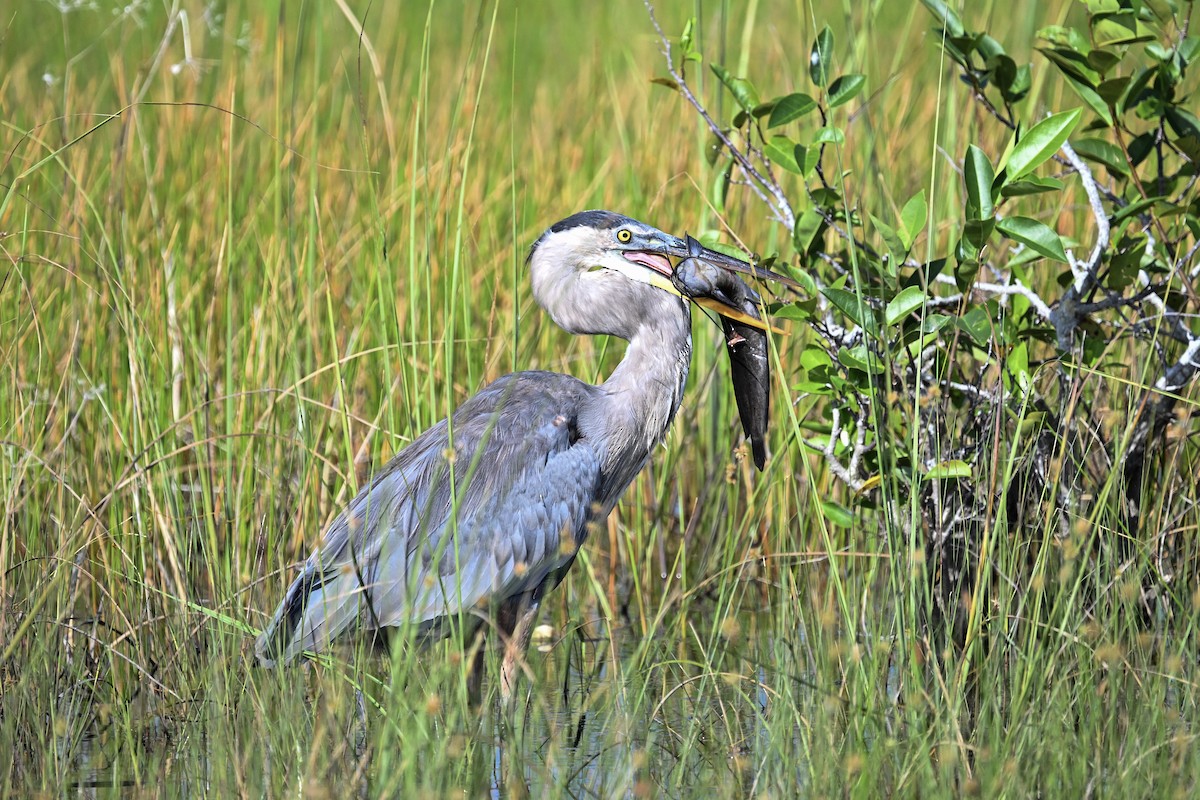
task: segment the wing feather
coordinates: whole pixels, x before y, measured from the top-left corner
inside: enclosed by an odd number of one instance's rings
[[[262,663],[287,662],[303,651],[319,651],[353,625],[369,628],[412,625],[425,629],[442,618],[534,588],[569,561],[590,518],[601,481],[602,453],[576,430],[576,418],[592,387],[569,377],[548,373],[520,373],[498,380],[464,404],[454,416],[452,426],[443,421],[423,434],[383,469],[330,525],[320,546],[312,554],[255,646]],[[448,461],[452,429],[455,457]]]

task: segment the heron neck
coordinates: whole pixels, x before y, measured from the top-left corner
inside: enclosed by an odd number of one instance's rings
[[[664,437],[681,403],[691,358],[690,311],[687,303],[663,292],[655,301],[657,308],[647,309],[629,342],[624,358],[600,388],[605,399],[605,418],[619,430],[611,430],[613,440],[646,456]]]

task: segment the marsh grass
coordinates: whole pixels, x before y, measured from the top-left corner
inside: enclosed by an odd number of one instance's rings
[[[1146,623],[1135,590],[1156,554],[1139,551],[1123,569],[1097,570],[1080,556],[1091,529],[1117,518],[1110,498],[1068,538],[1028,539],[994,524],[987,541],[995,571],[1023,588],[974,611],[967,650],[942,661],[922,624],[929,605],[917,531],[880,531],[872,511],[861,507],[851,528],[833,526],[820,512],[822,498],[856,504],[800,442],[815,398],[792,394],[801,329],[777,341],[771,461],[760,476],[741,450],[717,329],[700,318],[688,397],[671,437],[543,609],[554,635],[532,656],[514,715],[468,708],[461,641],[371,654],[350,643],[322,664],[273,672],[251,667],[250,643],[323,527],[373,470],[486,382],[515,368],[546,368],[597,381],[620,359],[620,343],[566,336],[531,301],[523,262],[528,245],[547,224],[584,207],[611,207],[673,230],[714,228],[694,122],[675,96],[647,82],[662,66],[640,4],[355,4],[365,37],[337,4],[90,5],[28,2],[4,19],[0,111],[0,331],[0,526],[0,747],[4,793],[394,796],[545,792],[552,796],[835,795],[1190,796],[1200,773],[1196,736],[1198,584],[1179,575],[1171,613]],[[1003,138],[947,78],[923,11],[887,4],[761,4],[704,6],[705,53],[778,77],[781,92],[802,76],[815,19],[838,30],[841,62],[869,75],[870,101],[855,113],[840,160],[866,204],[898,204],[923,187],[933,199],[929,237],[959,208],[958,179],[941,153],[960,154],[969,140],[1003,150]],[[1031,2],[983,5],[1017,43],[1071,8]],[[747,201],[727,221],[756,250],[779,248],[780,233]],[[1179,475],[1197,474],[1195,441],[1172,441]],[[1111,385],[1113,418],[1124,415],[1123,372],[1088,377]],[[1193,540],[1200,515],[1155,522]],[[1066,226],[1087,226],[1084,212],[1036,208]],[[1033,103],[1065,104],[1038,72]],[[662,4],[658,16],[673,30],[692,9]]]

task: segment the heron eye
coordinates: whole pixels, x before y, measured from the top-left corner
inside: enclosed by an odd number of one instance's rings
[[[617,238],[619,242],[624,243],[628,243],[632,238],[632,233],[627,229],[622,229],[617,232]]]

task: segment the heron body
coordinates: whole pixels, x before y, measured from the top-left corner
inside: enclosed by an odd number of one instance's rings
[[[463,403],[452,416],[424,432],[382,468],[335,519],[289,589],[255,647],[263,665],[285,664],[304,652],[322,651],[344,631],[407,626],[426,632],[438,630],[446,619],[491,605],[512,653],[523,651],[543,592],[559,582],[593,527],[604,520],[666,434],[682,400],[691,355],[690,304],[671,283],[671,256],[689,256],[685,242],[613,211],[594,211],[576,214],[549,228],[532,248],[530,266],[534,296],[559,326],[574,334],[610,334],[629,341],[624,358],[605,382],[595,386],[571,376],[541,371],[518,372],[500,378]],[[507,697],[512,681],[507,658],[502,690]]]

